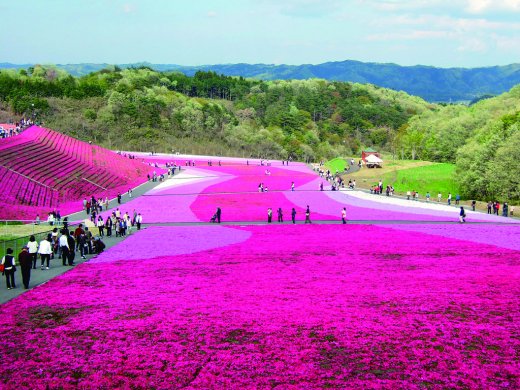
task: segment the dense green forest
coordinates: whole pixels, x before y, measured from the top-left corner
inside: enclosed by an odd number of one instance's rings
[[[518,128],[520,119],[520,86],[498,97],[479,101],[469,107],[462,105],[435,105],[404,93],[374,86],[321,80],[262,81],[219,75],[213,72],[197,72],[192,78],[178,72],[157,72],[147,67],[122,69],[111,67],[80,77],[74,77],[59,68],[37,66],[26,69],[0,71],[0,120],[22,116],[33,116],[47,126],[84,140],[88,140],[112,149],[169,152],[175,151],[214,155],[219,154],[271,158],[290,158],[306,161],[312,161],[340,156],[358,155],[363,146],[372,146],[399,157],[457,163],[458,178],[467,197],[520,199],[519,177],[520,145]]]

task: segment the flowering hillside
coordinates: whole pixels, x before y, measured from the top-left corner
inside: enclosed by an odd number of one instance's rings
[[[150,168],[139,160],[126,158],[106,149],[77,140],[46,128],[32,126],[16,136],[0,140],[0,186],[3,195],[0,201],[0,219],[33,219],[37,214],[44,215],[53,210],[60,210],[62,215],[81,209],[81,200],[85,197],[114,197],[119,191],[123,192],[145,181]]]
[[[155,222],[97,257],[0,306],[0,327],[10,332],[0,345],[0,354],[9,364],[0,368],[0,381],[5,389],[148,388],[233,389],[266,388],[293,389],[340,388],[357,389],[519,389],[520,287],[520,227],[510,219],[468,212],[468,220],[485,222],[457,225],[457,208],[406,206],[382,202],[378,195],[363,200],[350,193],[318,191],[316,176],[302,164],[270,166],[270,175],[265,175],[265,166],[229,160],[220,165],[184,167],[181,174],[123,206],[142,212],[146,223]],[[297,223],[256,224],[265,220],[267,207],[284,209],[288,221],[290,208],[297,208]],[[223,222],[234,220],[244,223],[235,226],[174,224],[168,222],[206,222],[217,207],[222,207]],[[314,217],[328,223],[303,225],[303,208],[309,203]],[[339,222],[339,210],[346,206],[349,224]],[[261,181],[274,190],[262,194],[256,188]],[[295,192],[289,189],[294,180]]]

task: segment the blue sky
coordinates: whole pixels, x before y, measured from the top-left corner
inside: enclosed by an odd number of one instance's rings
[[[459,66],[468,67],[499,65],[520,62],[520,0],[380,0],[118,0],[0,0],[0,62],[27,63],[126,63],[142,61],[188,65],[227,63],[262,63],[287,64],[318,63],[350,59],[374,62],[390,62],[406,65],[420,64],[447,67]]]

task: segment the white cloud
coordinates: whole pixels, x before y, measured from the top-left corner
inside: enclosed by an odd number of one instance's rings
[[[520,0],[500,0],[496,1],[488,0],[466,0],[466,9],[468,12],[477,14],[484,13],[490,11],[501,11],[520,12]]]
[[[469,38],[471,39],[464,40],[461,45],[457,48],[458,51],[463,52],[478,52],[482,53],[487,51],[488,47],[488,45],[483,40],[476,38]]]
[[[216,11],[210,10],[212,11],[208,11],[207,15],[209,18],[213,18],[217,16],[218,15]]]
[[[406,40],[412,40],[433,39],[446,38],[455,36],[455,34],[448,31],[421,30],[420,30],[414,30],[410,31],[396,33],[388,33],[372,34],[367,36],[366,39],[368,41],[383,41]]]
[[[506,37],[498,35],[493,35],[493,39],[498,49],[507,52],[520,52],[520,37]]]

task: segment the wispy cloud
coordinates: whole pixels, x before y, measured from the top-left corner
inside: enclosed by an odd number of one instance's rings
[[[488,0],[466,0],[466,10],[471,13],[481,14],[490,11],[494,12],[499,11],[520,12],[520,0],[500,0],[496,1]]]
[[[122,7],[122,11],[126,14],[129,14],[135,12],[136,8],[134,4],[128,3],[124,3]]]

